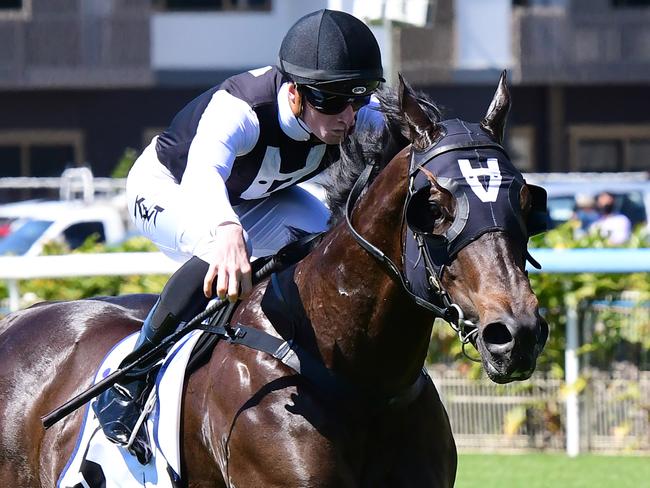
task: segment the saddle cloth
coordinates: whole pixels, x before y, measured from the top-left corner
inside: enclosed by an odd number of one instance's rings
[[[107,440],[102,431],[92,409],[87,404],[84,419],[74,452],[60,476],[57,484],[57,488],[132,488],[143,487],[178,488],[180,481],[180,450],[179,433],[182,393],[186,367],[192,351],[203,331],[196,330],[189,333],[175,344],[162,364],[151,395],[156,395],[157,400],[145,423],[149,436],[153,453],[151,461],[145,466],[141,465],[134,456],[125,449]],[[135,333],[119,343],[111,350],[102,363],[94,379],[95,383],[115,370],[127,354],[133,350],[139,333]],[[155,399],[150,396],[150,401]]]

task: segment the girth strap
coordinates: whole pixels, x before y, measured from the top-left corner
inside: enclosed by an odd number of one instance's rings
[[[399,394],[388,399],[386,403],[386,408],[391,409],[397,409],[405,407],[414,401],[419,397],[425,386],[430,380],[430,378],[425,368],[423,366],[421,373],[413,384]]]
[[[201,329],[217,335],[228,343],[242,345],[258,351],[264,352],[272,356],[293,370],[307,379],[330,396],[345,396],[353,394],[349,386],[333,375],[330,370],[317,361],[292,341],[286,341],[271,335],[263,331],[237,323],[234,327],[202,325]]]
[[[314,386],[316,392],[324,395],[326,399],[335,401],[338,407],[342,407],[352,399],[357,399],[379,410],[388,409],[398,409],[406,406],[418,398],[429,378],[424,368],[415,382],[397,395],[389,398],[370,398],[364,397],[345,380],[337,376],[333,372],[294,342],[275,337],[263,331],[237,323],[234,327],[219,325],[202,324],[199,328],[210,333],[215,334],[228,343],[242,345],[269,354],[302,376]]]

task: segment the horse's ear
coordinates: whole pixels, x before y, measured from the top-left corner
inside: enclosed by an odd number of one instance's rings
[[[504,131],[511,104],[510,95],[506,81],[506,70],[503,70],[500,77],[499,83],[491,103],[484,118],[480,123],[481,127],[485,130],[499,143],[503,142]]]
[[[410,130],[410,140],[418,147],[428,147],[437,138],[438,132],[437,123],[433,121],[419,103],[412,89],[399,72],[398,76],[399,78],[398,97],[400,110],[402,112]]]

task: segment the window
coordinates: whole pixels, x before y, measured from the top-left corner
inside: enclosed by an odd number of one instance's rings
[[[1,164],[0,168],[0,176],[5,177],[17,177],[22,175],[21,154],[21,149],[19,146],[15,145],[4,146],[0,145],[0,160]]]
[[[579,169],[583,170],[604,172],[621,169],[623,153],[622,141],[614,139],[586,139],[578,141],[578,159]]]
[[[51,176],[58,177],[67,167],[75,165],[74,147],[69,144],[47,144],[45,145],[35,144],[29,147],[28,152],[30,171],[33,176]]]
[[[23,0],[0,0],[0,9],[5,10],[10,10],[8,9],[17,10],[22,9],[23,5]]]
[[[188,11],[194,10],[199,11],[211,10],[224,11],[267,11],[271,10],[271,0],[154,0],[155,7],[161,10]]]
[[[75,249],[81,246],[87,238],[93,235],[97,238],[97,242],[102,243],[106,241],[104,229],[102,222],[96,221],[90,221],[88,222],[83,222],[70,225],[63,233],[66,242],[71,249]]]
[[[0,178],[7,177],[58,177],[68,167],[82,165],[84,161],[83,138],[80,131],[57,130],[48,131],[42,130],[10,130],[0,132]],[[58,196],[58,189],[55,195],[52,189],[42,188],[16,188],[8,186],[0,188],[0,203],[31,198],[45,198]]]
[[[570,142],[570,170],[575,171],[594,171],[598,172],[617,171],[646,171],[650,164],[650,126],[646,125],[625,126],[619,125],[606,126],[573,126],[569,128]]]
[[[650,0],[611,0],[612,7],[650,7]]]
[[[28,145],[18,144],[2,145],[0,142],[0,160],[3,164],[0,168],[0,177],[36,176],[40,177],[53,176],[60,176],[64,169],[75,162],[74,146],[65,143],[55,144],[46,144],[33,143]]]
[[[628,142],[628,152],[629,156],[628,169],[631,171],[647,171],[650,166],[650,137],[646,139],[630,139]]]
[[[84,159],[82,134],[78,131],[63,131],[19,130],[17,131],[0,131],[0,177],[27,176],[59,176],[66,167],[81,165]]]
[[[535,132],[533,126],[517,126],[508,129],[506,132],[506,138],[505,145],[508,151],[511,160],[515,167],[521,171],[526,172],[537,171],[535,156]]]
[[[28,219],[24,221],[19,220],[19,225],[17,229],[11,232],[4,238],[0,242],[0,255],[10,255],[19,256],[28,252],[36,242],[52,224],[52,221]]]
[[[0,0],[0,20],[28,20],[31,16],[31,6],[32,0]]]

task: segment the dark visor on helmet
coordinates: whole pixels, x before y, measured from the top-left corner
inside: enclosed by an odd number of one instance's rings
[[[355,112],[359,110],[364,106],[368,105],[370,101],[370,94],[366,95],[357,95],[353,96],[333,94],[322,91],[312,86],[305,85],[301,85],[300,90],[310,105],[323,114],[332,115],[341,113],[350,105]]]

